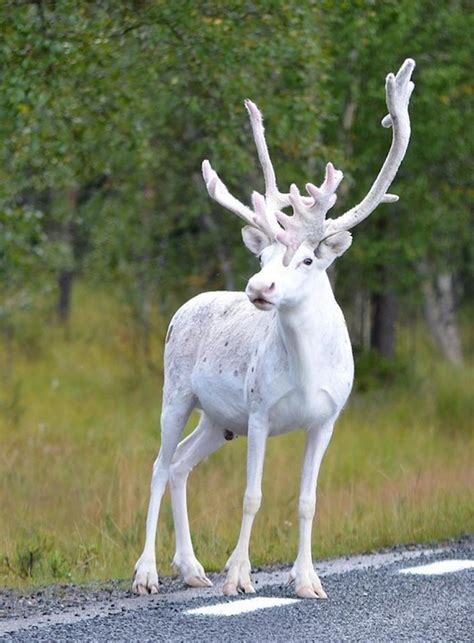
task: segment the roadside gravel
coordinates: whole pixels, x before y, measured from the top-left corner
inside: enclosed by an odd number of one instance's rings
[[[67,610],[72,611],[78,616],[95,605],[106,606],[112,610],[120,607],[120,602],[124,599],[131,599],[133,595],[130,590],[130,579],[122,579],[82,584],[58,584],[39,588],[29,591],[22,591],[5,588],[0,588],[0,622],[5,619],[23,619],[38,616],[46,616]],[[419,551],[432,547],[450,547],[457,546],[474,547],[474,534],[467,534],[459,538],[446,541],[442,543],[411,544],[369,552],[373,555],[390,553],[401,554]],[[165,595],[177,592],[184,588],[182,581],[178,578],[162,577],[160,581],[160,595]],[[272,573],[287,569],[288,565],[279,564],[270,566],[255,568],[254,572]],[[215,584],[224,577],[220,573],[210,573],[209,577]],[[325,565],[333,561],[317,561],[317,568],[324,572]],[[347,560],[354,558],[347,556]]]

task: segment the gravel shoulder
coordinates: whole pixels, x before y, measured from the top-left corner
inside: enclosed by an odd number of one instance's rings
[[[157,597],[135,597],[130,590],[130,578],[83,584],[58,584],[27,591],[20,591],[7,588],[0,588],[0,635],[6,631],[5,626],[16,621],[33,621],[37,617],[42,621],[74,620],[102,614],[107,614],[136,609],[146,606],[150,600]],[[375,568],[389,562],[429,555],[433,548],[449,550],[453,548],[474,549],[474,534],[467,534],[460,538],[437,543],[413,544],[384,549],[359,556],[349,556],[342,558],[316,561],[316,567],[321,576],[340,573],[353,569]],[[160,599],[185,597],[190,599],[203,595],[203,590],[193,590],[184,586],[179,578],[162,577],[160,581]],[[253,569],[256,586],[278,585],[286,582],[289,566],[285,564]],[[224,576],[221,572],[208,574],[215,586],[205,592],[208,597],[221,595],[221,586]]]

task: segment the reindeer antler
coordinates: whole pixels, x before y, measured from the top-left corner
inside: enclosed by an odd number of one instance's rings
[[[226,208],[232,211],[249,224],[255,226],[253,219],[254,215],[251,209],[246,206],[237,199],[231,195],[224,183],[213,169],[209,161],[205,159],[202,164],[202,171],[204,180],[209,194],[213,199]]]
[[[387,192],[406,153],[411,133],[408,108],[410,97],[414,88],[414,84],[411,80],[411,76],[415,67],[415,61],[409,58],[404,61],[395,77],[391,72],[386,79],[386,100],[389,114],[382,119],[382,127],[393,127],[392,143],[386,159],[375,181],[366,196],[361,202],[338,218],[326,221],[326,234],[342,230],[349,230],[358,224],[371,214],[380,203],[388,203],[397,201],[399,197]]]
[[[267,204],[273,208],[282,208],[290,205],[290,201],[289,194],[281,193],[277,186],[275,172],[270,157],[264,133],[263,118],[261,113],[257,106],[251,100],[247,99],[243,102],[248,112],[259,159],[263,171],[265,186],[265,199]]]
[[[211,166],[208,160],[204,160],[202,166],[203,175],[209,195],[219,203],[236,214],[248,224],[261,230],[272,242],[276,237],[277,233],[282,230],[275,216],[275,211],[290,204],[289,194],[280,193],[277,187],[275,174],[266,143],[264,132],[263,121],[261,113],[253,102],[247,99],[245,103],[248,112],[260,162],[263,171],[265,186],[265,197],[257,192],[252,193],[253,211],[230,194],[226,186]]]
[[[311,183],[306,184],[306,189],[310,197],[302,197],[296,185],[292,184],[290,188],[290,203],[294,212],[293,216],[288,216],[279,210],[276,214],[277,219],[283,228],[277,235],[277,239],[288,247],[284,259],[285,266],[289,263],[292,255],[301,244],[306,240],[315,245],[323,238],[325,217],[330,208],[335,204],[337,197],[335,193],[343,177],[343,173],[335,169],[332,163],[328,163],[326,167],[325,180],[319,188]]]
[[[344,175],[328,162],[324,181],[319,188],[311,183],[306,184],[307,196],[302,196],[295,184],[291,185],[289,194],[279,191],[265,138],[262,116],[256,105],[250,100],[245,101],[265,182],[265,197],[255,191],[252,196],[254,211],[231,195],[208,161],[203,162],[202,169],[208,192],[213,199],[236,214],[248,224],[261,230],[271,241],[276,240],[286,245],[287,249],[283,260],[286,266],[296,250],[305,240],[316,246],[323,238],[342,230],[349,230],[367,217],[381,203],[398,201],[398,196],[387,193],[406,152],[410,136],[410,123],[408,111],[409,100],[414,87],[411,76],[416,64],[412,59],[406,59],[395,77],[391,72],[386,78],[386,99],[389,113],[382,121],[382,125],[393,129],[392,145],[378,176],[365,198],[357,205],[336,219],[326,219],[326,214],[336,201],[336,190]],[[291,217],[280,210],[290,205],[294,211]]]
[[[265,186],[265,197],[255,191],[252,195],[253,210],[246,206],[232,195],[206,159],[202,165],[203,176],[210,196],[219,203],[236,214],[248,224],[261,230],[272,241],[276,239],[288,247],[284,259],[285,265],[289,262],[295,250],[308,237],[317,244],[323,232],[324,219],[327,212],[334,204],[336,200],[335,191],[343,176],[342,172],[335,170],[331,163],[327,163],[325,180],[319,188],[309,182],[306,186],[309,196],[301,196],[297,187],[293,184],[290,189],[290,193],[281,193],[277,186],[276,177],[265,138],[262,114],[254,103],[247,99],[245,105],[248,112],[259,159],[263,171]],[[294,215],[290,217],[283,213],[280,209],[288,206],[293,207]]]

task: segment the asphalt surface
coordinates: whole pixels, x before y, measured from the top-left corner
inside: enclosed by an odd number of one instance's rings
[[[134,598],[126,596],[109,601],[97,601],[88,607],[54,610],[45,616],[0,619],[0,637],[2,641],[196,641],[406,641],[473,641],[474,570],[470,569],[435,575],[401,574],[400,570],[443,560],[474,560],[472,538],[459,544],[334,560],[319,563],[317,567],[328,595],[328,600],[299,600],[286,604],[235,615],[189,615],[189,610],[204,606],[254,600],[255,596],[227,598],[220,593],[224,575],[215,576],[216,587],[203,590],[177,590],[174,583],[157,596]],[[253,574],[259,597],[295,599],[286,583],[288,568]]]

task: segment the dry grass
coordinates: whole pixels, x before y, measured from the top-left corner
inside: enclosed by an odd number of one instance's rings
[[[13,368],[0,396],[0,525],[1,583],[9,585],[35,584],[61,579],[128,577],[142,545],[151,466],[159,445],[160,379],[162,324],[152,346],[157,373],[141,366],[140,354],[125,313],[109,297],[91,297],[90,291],[79,291],[74,320],[68,338],[54,326],[28,320],[20,327],[21,346],[15,347]],[[367,550],[396,543],[440,539],[473,530],[472,416],[474,411],[470,387],[473,369],[450,370],[427,352],[409,384],[354,396],[340,420],[322,468],[314,542],[315,557]],[[245,478],[245,439],[237,439],[194,470],[190,479],[189,502],[193,535],[199,557],[208,569],[221,569],[237,538]],[[297,546],[297,496],[304,435],[298,433],[271,440],[266,461],[263,506],[256,522],[252,543],[253,564],[292,560]],[[172,520],[168,497],[161,515],[158,551],[160,572],[168,573],[173,552]]]

